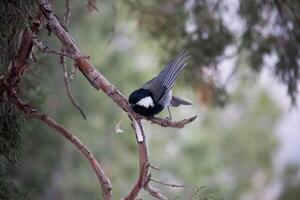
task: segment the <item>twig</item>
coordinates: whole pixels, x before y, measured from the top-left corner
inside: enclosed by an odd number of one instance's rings
[[[175,184],[166,183],[162,181],[154,179],[155,178],[150,177],[150,181],[154,182],[167,186],[174,187],[178,187],[182,188],[186,186],[183,185],[179,185]]]
[[[68,130],[54,120],[50,117],[45,114],[38,111],[34,108],[26,104],[18,98],[16,93],[13,89],[10,92],[10,98],[11,102],[15,105],[22,111],[26,114],[41,121],[46,124],[50,127],[56,130],[59,134],[63,136],[78,148],[79,152],[80,150],[88,160],[90,163],[97,177],[103,192],[103,198],[106,200],[111,200],[112,198],[112,189],[111,184],[109,179],[105,174],[100,165],[94,157],[93,155],[87,147],[75,136]]]
[[[64,21],[64,25],[66,30],[68,30],[70,18],[71,12],[70,4],[69,0],[65,0],[65,6]]]
[[[160,170],[160,168],[152,164],[151,163],[149,167],[158,171]]]
[[[129,116],[132,121],[132,126],[135,131],[136,136],[138,144],[139,151],[139,177],[137,182],[127,197],[123,199],[128,200],[136,199],[141,189],[143,188],[147,191],[148,191],[150,195],[158,199],[163,200],[167,200],[167,198],[158,191],[160,190],[153,188],[150,184],[149,186],[150,176],[149,170],[150,166],[148,152],[145,133],[143,129],[142,124],[140,120],[134,121],[137,119],[135,119],[130,116]],[[141,141],[140,142],[138,134],[142,134],[143,140]]]
[[[83,109],[79,104],[73,95],[71,91],[68,77],[67,70],[67,66],[65,60],[66,59],[62,56],[60,57],[63,70],[64,78],[64,82],[67,94],[74,107],[78,110],[84,119],[86,119],[86,115]]]
[[[182,121],[175,122],[168,119],[164,119],[156,117],[150,118],[145,118],[153,123],[157,124],[163,127],[181,128],[182,128],[186,125],[194,121],[197,117],[196,115],[192,117],[189,117],[191,118],[180,120]]]
[[[72,81],[75,77],[78,67],[77,63],[75,61],[74,66],[72,69],[71,76],[70,74],[69,81]]]
[[[33,34],[33,40],[34,46],[38,48],[41,52],[45,53],[49,53],[65,57],[73,58],[68,54],[63,52],[59,52],[52,49],[47,46],[40,40],[35,36]]]
[[[158,189],[154,188],[151,184],[150,186],[150,183],[147,183],[144,187],[145,190],[149,192],[149,194],[150,194],[154,197],[160,200],[168,200],[168,198],[160,193]]]
[[[123,198],[126,200],[131,200],[136,199],[140,191],[144,186],[147,181],[148,183],[149,172],[149,168],[148,151],[147,147],[145,134],[140,120],[136,120],[130,116],[129,116],[132,121],[132,126],[135,131],[136,137],[138,142],[139,162],[139,176],[137,182],[127,197]],[[139,142],[139,134],[141,134],[143,140]]]

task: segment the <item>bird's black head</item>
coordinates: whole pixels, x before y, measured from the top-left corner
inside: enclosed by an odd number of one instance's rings
[[[141,115],[146,116],[152,116],[157,114],[163,110],[163,106],[162,106],[154,101],[153,96],[150,90],[144,89],[138,89],[131,93],[129,97],[129,101],[130,105],[135,112]]]
[[[129,103],[134,105],[135,104],[141,100],[142,99],[146,97],[151,97],[152,99],[152,94],[149,90],[141,88],[141,89],[136,90],[130,94],[129,99]]]

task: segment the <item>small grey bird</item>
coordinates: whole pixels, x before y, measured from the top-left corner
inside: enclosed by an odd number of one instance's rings
[[[186,65],[188,60],[190,57],[187,51],[183,50],[167,64],[159,74],[155,77],[146,83],[140,88],[131,93],[129,97],[129,101],[130,105],[135,112],[141,115],[146,116],[153,116],[161,112],[164,108],[168,108],[170,119],[171,117],[170,111],[169,106],[177,107],[180,105],[190,105],[192,104],[178,97],[172,96],[172,88],[174,84],[177,77]]]

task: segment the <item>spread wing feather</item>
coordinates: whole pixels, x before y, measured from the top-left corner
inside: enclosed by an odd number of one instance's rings
[[[157,78],[162,84],[166,89],[166,90],[163,95],[159,98],[162,98],[164,94],[167,94],[172,88],[174,84],[177,77],[186,65],[188,60],[191,57],[188,55],[188,51],[183,50],[174,58],[170,61],[160,73],[157,77]]]
[[[172,88],[174,84],[177,77],[186,65],[188,60],[190,57],[187,50],[183,50],[167,64],[161,72],[155,77],[143,85],[143,88],[148,89],[152,92],[153,95],[156,102],[159,102]]]

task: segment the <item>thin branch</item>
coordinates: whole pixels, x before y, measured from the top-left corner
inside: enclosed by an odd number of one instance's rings
[[[75,77],[78,67],[79,66],[75,63],[74,62],[74,66],[72,70],[71,74],[69,78],[69,81],[72,81]]]
[[[152,164],[151,163],[149,167],[155,170],[159,171],[160,169],[160,168]]]
[[[66,30],[68,30],[70,19],[71,13],[71,9],[69,0],[65,0],[65,6],[64,21],[64,25]]]
[[[58,55],[60,56],[72,58],[69,54],[63,52],[59,52],[52,49],[45,45],[44,42],[43,42],[40,40],[34,35],[32,36],[33,38],[33,42],[35,47],[37,47],[40,51],[44,53],[48,53]]]
[[[186,125],[194,121],[197,117],[196,115],[192,117],[189,117],[191,118],[180,120],[182,121],[175,122],[168,119],[164,119],[156,117],[150,118],[145,118],[153,123],[157,124],[163,127],[181,128],[182,128]]]
[[[67,67],[65,59],[62,55],[60,58],[61,59],[61,63],[63,70],[64,78],[64,82],[67,94],[70,100],[73,105],[80,113],[84,119],[86,119],[86,115],[83,109],[79,104],[78,102],[73,95],[71,91],[67,72]]]
[[[161,184],[167,186],[172,187],[183,188],[186,186],[182,185],[172,184],[163,182],[163,181],[158,180],[151,177],[150,176],[150,181]]]
[[[10,93],[10,98],[11,102],[15,105],[22,111],[26,114],[41,121],[46,124],[51,128],[55,129],[59,134],[63,136],[78,148],[79,152],[80,150],[88,160],[90,163],[97,177],[103,192],[103,198],[106,200],[111,200],[112,198],[112,189],[111,184],[109,179],[105,174],[100,165],[88,148],[75,136],[68,130],[54,120],[50,117],[45,114],[38,111],[34,108],[26,104],[18,98],[16,92],[12,89]]]
[[[150,183],[147,183],[144,187],[145,190],[149,192],[149,194],[152,194],[150,195],[160,200],[168,200],[168,198],[160,193],[158,189],[154,188],[151,184],[150,186]]]
[[[123,198],[126,200],[131,200],[136,199],[140,191],[148,180],[149,172],[149,168],[148,151],[147,147],[145,134],[140,120],[136,120],[130,116],[130,118],[132,121],[132,126],[135,131],[136,137],[138,142],[139,162],[139,176],[137,182],[127,197]],[[142,141],[139,139],[139,135],[141,135],[143,140]]]
[[[141,189],[143,188],[147,191],[148,191],[150,195],[158,199],[163,200],[167,200],[167,198],[158,191],[160,190],[153,188],[150,184],[149,186],[150,176],[149,169],[151,165],[150,166],[149,160],[148,151],[145,133],[143,129],[142,124],[140,120],[135,121],[135,119],[130,116],[129,116],[132,121],[132,126],[135,131],[136,136],[138,144],[139,151],[139,177],[137,182],[127,197],[123,199],[128,200],[136,199]],[[141,135],[143,140],[141,141],[139,137],[140,133]]]

